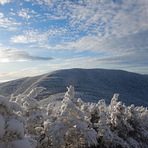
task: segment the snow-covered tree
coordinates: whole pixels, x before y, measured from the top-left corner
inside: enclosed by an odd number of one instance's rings
[[[44,90],[46,88],[40,87],[36,87],[38,88],[34,88],[29,94],[16,96],[16,99],[12,99],[14,100],[19,104],[20,104],[23,109],[23,115],[26,121],[26,125],[25,127],[27,131],[28,134],[38,142],[37,144],[37,148],[40,144],[40,139],[42,139],[42,135],[44,135],[44,132],[43,125],[46,115],[43,110],[39,105],[38,101],[35,98],[38,94]]]
[[[58,112],[59,112],[57,119],[55,122],[49,124],[48,131],[49,138],[51,141],[51,146],[53,147],[60,148],[64,147],[65,148],[72,148],[83,147],[87,147],[98,144],[97,139],[97,135],[96,131],[89,126],[91,123],[86,120],[85,119],[83,112],[82,112],[77,104],[77,100],[74,95],[74,88],[75,87],[71,86],[67,88],[68,90],[65,95]]]
[[[21,107],[17,104],[15,102],[9,101],[9,99],[3,96],[0,96],[0,146],[1,148],[10,147],[19,148],[19,144],[21,144],[25,147],[31,148],[35,148],[36,146],[36,142],[32,139],[25,136],[25,124],[24,120],[22,116],[22,111],[23,111]]]
[[[41,87],[34,88],[29,94],[21,94],[17,96],[11,96],[10,101],[7,97],[0,96],[0,148],[10,147],[11,148],[79,148],[85,148],[89,147],[92,148],[96,147],[103,148],[148,148],[148,112],[147,108],[143,107],[135,107],[134,105],[128,106],[124,105],[121,101],[118,101],[118,94],[115,94],[111,100],[111,104],[107,105],[104,100],[101,100],[97,103],[87,103],[81,100],[81,98],[76,98],[74,88],[73,86],[67,87],[68,90],[65,94],[62,101],[54,101],[46,100],[46,105],[35,99],[35,97],[45,88]]]
[[[99,104],[95,104],[94,107],[98,106],[98,110],[93,117],[94,119],[90,121],[92,121],[96,130],[98,134],[99,147],[108,148],[118,148],[116,147],[125,148],[144,148],[148,146],[148,134],[147,136],[148,130],[148,124],[147,120],[148,116],[148,112],[147,108],[141,107],[135,107],[132,105],[128,107],[123,104],[122,102],[118,101],[118,98],[119,94],[115,94],[112,99],[110,105],[106,105],[102,100],[97,103]]]

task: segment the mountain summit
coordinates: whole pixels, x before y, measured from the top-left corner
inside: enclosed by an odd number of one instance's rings
[[[114,93],[119,93],[120,95],[120,99],[128,105],[133,104],[140,106],[148,106],[148,77],[147,75],[143,75],[120,70],[116,70],[94,69],[66,69],[64,70],[59,70],[38,76],[32,77],[28,77],[8,82],[0,84],[0,94],[5,96],[9,96],[11,94],[17,95],[30,92],[33,88],[41,86],[46,88],[46,90],[41,93],[37,98],[38,99],[43,99],[52,95],[65,93],[64,92],[66,91],[66,87],[70,85],[73,85],[77,94],[77,97],[80,97],[86,101],[92,102],[96,102],[101,99],[105,99],[108,104],[110,100]]]

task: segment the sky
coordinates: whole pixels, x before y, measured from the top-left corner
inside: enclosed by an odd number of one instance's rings
[[[77,68],[93,68],[116,69],[120,69],[143,74],[148,74],[148,0],[0,0],[0,82],[3,82],[29,76],[34,76],[60,69]]]

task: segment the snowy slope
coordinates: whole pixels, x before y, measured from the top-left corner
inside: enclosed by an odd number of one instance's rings
[[[77,93],[77,97],[80,97],[79,96],[86,101],[92,101],[94,102],[99,100],[100,99],[105,99],[108,104],[114,93],[119,93],[121,97],[119,97],[122,101],[128,105],[131,104],[146,106],[148,106],[148,76],[146,75],[142,75],[125,71],[119,70],[92,69],[67,69],[65,70],[60,70],[34,77],[30,77],[4,83],[0,84],[0,89],[1,95],[7,96],[8,95],[12,93],[16,95],[20,94],[21,93],[27,93],[31,91],[31,89],[40,86],[46,87],[46,91],[43,91],[37,99],[42,99],[48,97],[49,97],[49,95],[59,94],[59,92],[62,97],[62,93],[66,92],[66,87],[70,85],[74,86]]]

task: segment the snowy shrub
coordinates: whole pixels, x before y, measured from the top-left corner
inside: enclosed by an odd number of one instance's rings
[[[10,101],[7,97],[0,96],[0,148],[4,148],[8,147],[13,148],[89,148],[131,148],[148,148],[148,111],[146,107],[125,106],[122,102],[118,101],[119,94],[115,94],[111,100],[111,104],[107,105],[104,100],[101,100],[97,103],[86,103],[79,98],[76,98],[75,95],[74,87],[70,86],[64,96],[62,101],[52,101],[46,102],[46,109],[44,104],[41,105],[40,101],[38,101],[34,98],[45,88],[41,87],[34,88],[29,94],[21,94],[17,96],[11,96]]]
[[[51,147],[58,148],[64,148],[83,147],[81,146],[85,147],[93,145],[97,145],[98,143],[96,137],[97,139],[97,134],[95,130],[93,128],[89,127],[90,122],[88,122],[85,118],[83,113],[77,104],[77,100],[74,96],[74,87],[70,86],[64,97],[59,107],[59,110],[57,110],[57,114],[53,114],[55,115],[53,116],[50,114],[50,120],[46,120],[44,123],[44,127],[46,132],[46,136],[43,140],[45,143],[44,142],[44,147],[48,146],[47,145],[46,143],[51,146]],[[54,110],[54,107],[52,108],[51,107],[49,104],[47,109],[49,115],[49,106],[50,108],[50,113],[52,109]]]
[[[42,139],[42,135],[44,135],[44,131],[43,124],[46,117],[46,115],[43,110],[39,105],[38,101],[35,98],[38,94],[44,90],[46,88],[40,87],[36,87],[38,88],[34,88],[29,94],[23,95],[17,95],[15,99],[13,98],[14,101],[20,105],[23,109],[23,115],[26,121],[26,125],[25,127],[27,131],[28,136],[29,135],[36,140],[37,144],[36,148],[37,147],[40,145],[40,139]]]
[[[98,120],[97,122],[93,120],[91,120],[94,124],[94,127],[98,133],[99,146],[101,147],[108,148],[114,148],[118,147],[123,148],[146,148],[148,145],[148,134],[147,136],[148,130],[148,124],[147,120],[148,116],[148,112],[147,108],[141,107],[135,107],[132,105],[128,107],[123,104],[118,99],[119,94],[115,94],[112,99],[110,105],[106,106],[108,105],[98,103],[99,112],[98,113],[99,119],[97,118],[97,114],[95,115]]]
[[[22,109],[19,105],[14,102],[8,100],[8,98],[1,96],[0,97],[0,147],[2,148],[6,148],[8,147],[13,148],[11,147],[17,148],[17,146],[12,146],[12,145],[16,140],[19,143],[21,141],[27,141],[27,145],[26,146],[26,142],[22,142],[25,148],[26,147],[30,146],[31,148],[31,143],[29,142],[27,138],[25,138],[25,126],[23,122],[21,121],[25,121],[23,119],[23,117],[21,117],[22,113]]]

